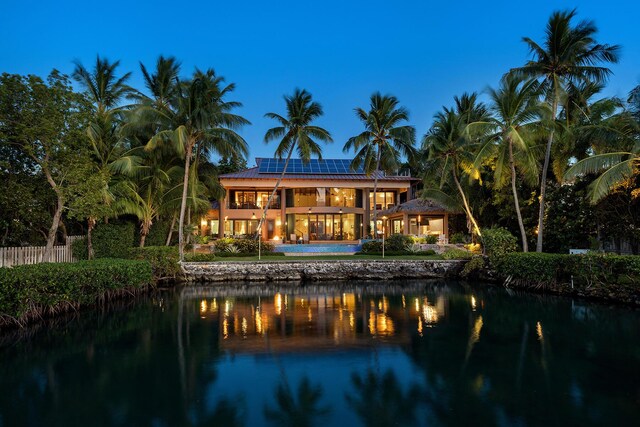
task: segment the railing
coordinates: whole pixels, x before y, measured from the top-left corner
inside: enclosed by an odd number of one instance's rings
[[[8,267],[31,264],[35,264],[43,262],[43,257],[46,246],[31,246],[27,247],[6,247],[0,248],[0,267]],[[71,244],[73,241],[84,236],[68,236],[66,245],[53,246],[51,258],[48,262],[53,262],[57,263],[66,262],[73,262],[78,261],[72,256]]]

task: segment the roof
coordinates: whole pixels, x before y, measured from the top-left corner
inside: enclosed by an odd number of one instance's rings
[[[396,213],[402,213],[404,212],[412,214],[418,214],[434,212],[444,212],[451,211],[429,199],[425,199],[417,198],[393,207],[389,209],[380,211],[379,215],[390,215]]]
[[[358,168],[352,169],[351,160],[347,159],[311,159],[307,162],[304,162],[300,159],[290,159],[287,165],[287,173],[298,174],[360,174],[364,173],[363,165],[360,165]],[[267,173],[282,173],[285,166],[286,160],[273,158],[256,158],[256,163],[258,168],[258,172],[262,174]]]
[[[334,162],[335,168],[326,168],[321,164],[311,167],[303,172],[298,172],[300,168],[294,169],[290,172],[289,166],[285,175],[285,179],[290,180],[342,180],[365,181],[373,181],[377,175],[379,181],[418,181],[418,179],[409,176],[397,175],[385,175],[383,171],[378,171],[367,176],[364,172],[357,172],[349,171],[347,174],[344,164],[351,162],[343,159],[327,159],[322,162]],[[236,179],[271,180],[280,178],[281,172],[277,173],[273,172],[264,172],[278,169],[267,166],[275,159],[256,158],[257,166],[242,171],[225,174],[219,176],[220,179]],[[336,171],[335,173],[323,172],[330,169]]]

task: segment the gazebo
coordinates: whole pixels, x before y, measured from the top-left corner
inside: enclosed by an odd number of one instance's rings
[[[449,237],[448,227],[449,215],[455,213],[448,210],[429,199],[414,199],[406,202],[378,212],[377,217],[379,222],[384,215],[388,221],[385,227],[386,234],[401,234],[418,236],[435,235],[442,241],[447,242]]]

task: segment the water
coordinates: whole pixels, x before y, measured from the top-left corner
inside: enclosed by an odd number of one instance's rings
[[[309,244],[284,244],[276,245],[274,250],[275,252],[292,253],[296,254],[299,253],[322,253],[326,254],[331,253],[343,253],[348,254],[357,252],[361,249],[361,245],[355,244],[318,244],[313,243]]]
[[[123,303],[107,311],[84,312],[51,325],[0,337],[0,427],[21,426],[365,426],[613,426],[636,425],[640,411],[640,317],[637,311],[554,297],[514,294],[493,288],[424,281],[365,286],[353,283],[324,286],[313,285],[298,289],[263,284],[258,293],[252,285],[210,290],[187,288],[182,292],[158,294],[133,303]]]

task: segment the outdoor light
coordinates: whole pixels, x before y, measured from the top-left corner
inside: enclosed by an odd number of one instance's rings
[[[387,218],[388,217],[384,216],[382,218],[382,256],[384,259],[385,255],[385,225]]]
[[[256,217],[255,213],[252,213],[252,215],[251,219],[255,220],[256,218]]]
[[[201,221],[201,225],[202,227],[206,227],[208,223],[206,219],[207,218],[203,218]]]

